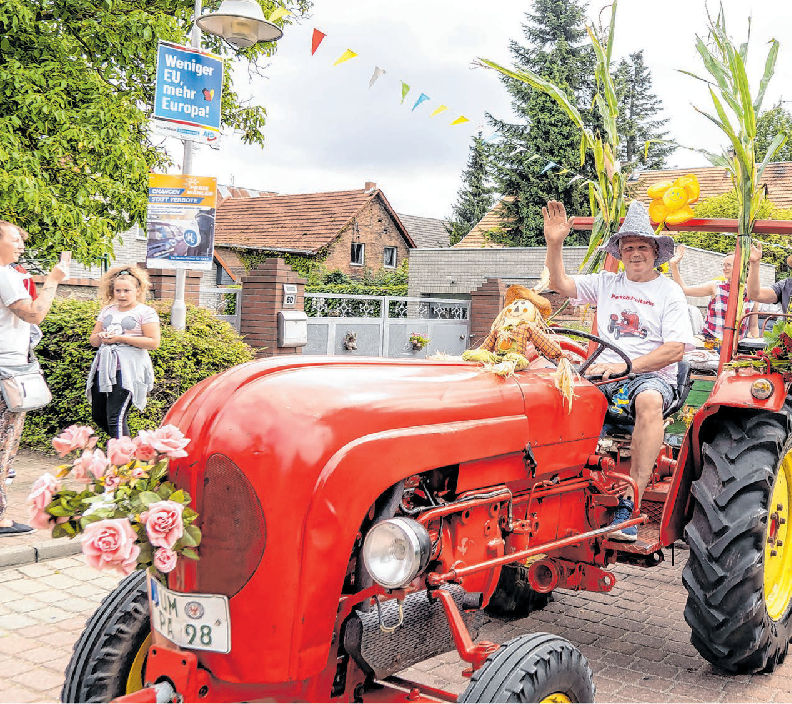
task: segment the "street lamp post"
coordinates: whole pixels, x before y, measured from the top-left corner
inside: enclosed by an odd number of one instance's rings
[[[237,50],[247,48],[259,42],[270,42],[279,40],[283,35],[283,31],[275,24],[265,19],[260,5],[254,0],[224,0],[216,13],[202,14],[203,0],[195,0],[194,11],[195,20],[191,34],[191,48],[201,49],[201,30],[221,37]],[[184,330],[186,325],[186,307],[185,300],[186,268],[177,268],[176,274],[174,300],[171,309],[171,326],[177,330]],[[183,147],[182,174],[190,174],[193,166],[194,145],[192,141],[184,139]]]

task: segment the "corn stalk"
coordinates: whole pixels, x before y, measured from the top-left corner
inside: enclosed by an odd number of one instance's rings
[[[490,60],[479,58],[477,64],[496,70],[509,77],[526,83],[554,99],[582,133],[580,148],[580,164],[584,164],[587,150],[593,154],[597,179],[586,179],[589,190],[589,199],[593,225],[588,248],[580,270],[587,266],[590,272],[599,268],[604,255],[596,250],[617,229],[624,212],[625,178],[618,158],[620,141],[616,124],[618,109],[616,94],[610,68],[616,18],[617,0],[611,4],[611,13],[607,36],[605,42],[592,27],[586,27],[596,56],[595,76],[597,92],[594,97],[594,105],[601,119],[605,134],[590,129],[585,123],[578,109],[559,86],[528,70],[518,70],[506,68]],[[599,35],[605,34],[601,29]]]
[[[759,183],[766,166],[788,139],[788,133],[783,132],[775,136],[761,164],[757,165],[755,159],[755,144],[757,120],[768,84],[773,75],[780,44],[775,38],[771,42],[757,96],[752,98],[745,67],[748,54],[748,40],[737,47],[727,34],[725,18],[722,7],[716,19],[708,18],[709,42],[697,36],[696,48],[710,78],[705,78],[690,72],[682,72],[707,83],[715,114],[693,107],[719,128],[729,140],[730,148],[725,154],[717,155],[698,149],[713,165],[727,169],[739,200],[738,227],[738,239],[741,255],[738,292],[734,292],[738,302],[737,319],[742,316],[744,283],[751,245],[751,234],[764,193]],[[750,22],[748,35],[750,39]]]

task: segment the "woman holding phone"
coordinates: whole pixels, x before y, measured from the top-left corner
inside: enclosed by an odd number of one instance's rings
[[[148,276],[144,270],[135,265],[113,267],[100,280],[99,295],[103,305],[90,338],[91,345],[98,348],[86,385],[87,396],[92,406],[93,421],[112,438],[130,435],[127,420],[131,403],[141,411],[145,409],[147,395],[153,387],[154,374],[148,350],[158,349],[160,342],[160,321],[156,311],[144,303],[149,286]]]
[[[11,369],[27,364],[30,360],[32,346],[40,340],[41,333],[37,326],[49,312],[58,286],[69,274],[68,257],[61,257],[61,262],[50,271],[40,292],[34,302],[25,287],[23,275],[13,267],[25,249],[24,241],[29,237],[23,229],[7,221],[0,220],[0,367]],[[17,452],[24,422],[25,412],[10,412],[4,400],[0,394],[0,536],[26,533],[33,530],[30,526],[16,522],[5,516],[7,501],[5,487],[9,469]]]

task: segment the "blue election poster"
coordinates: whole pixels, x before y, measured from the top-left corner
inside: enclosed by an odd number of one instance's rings
[[[158,47],[157,76],[153,117],[173,122],[195,126],[219,132],[221,117],[221,98],[223,75],[223,58],[200,50],[160,41]]]

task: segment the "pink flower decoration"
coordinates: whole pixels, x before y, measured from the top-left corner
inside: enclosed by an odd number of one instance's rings
[[[159,547],[154,554],[153,563],[154,565],[160,572],[167,573],[171,571],[175,568],[177,560],[177,553],[165,547]]]
[[[142,513],[140,517],[141,522],[145,523],[148,536],[152,545],[172,549],[174,545],[183,535],[182,513],[184,508],[182,504],[172,501],[159,501],[151,504],[146,512]]]
[[[55,518],[49,514],[44,510],[35,506],[31,505],[29,506],[28,523],[34,528],[44,530],[51,528]]]
[[[88,524],[83,533],[81,540],[83,553],[89,565],[97,569],[115,569],[126,575],[130,574],[135,568],[140,549],[136,542],[137,537],[129,521],[125,519],[107,519]]]
[[[61,488],[60,482],[53,476],[49,473],[45,473],[35,481],[31,489],[31,492],[28,497],[28,503],[33,507],[37,509],[42,510],[46,508],[52,500],[53,495]]]
[[[153,460],[158,456],[158,451],[151,445],[151,437],[152,433],[143,429],[133,441],[135,445],[135,458],[141,461],[146,462]]]
[[[107,458],[101,449],[94,449],[92,453],[86,450],[83,454],[82,459],[83,466],[86,472],[90,472],[94,478],[98,479],[102,477],[109,464]]]
[[[110,463],[117,466],[125,465],[134,459],[136,447],[131,438],[124,436],[118,439],[112,438],[107,442],[107,456]]]
[[[122,480],[120,476],[111,471],[104,478],[104,485],[107,492],[111,492],[115,490],[121,484]]]
[[[190,442],[179,429],[172,425],[166,425],[154,431],[145,437],[154,449],[170,458],[186,457],[187,455],[183,448]]]
[[[60,435],[52,440],[52,445],[61,457],[76,449],[93,448],[96,443],[96,437],[92,437],[94,432],[90,427],[86,426],[71,425],[62,431]]]
[[[140,479],[146,477],[145,470],[140,467],[136,467],[131,471],[130,476],[134,479]]]

